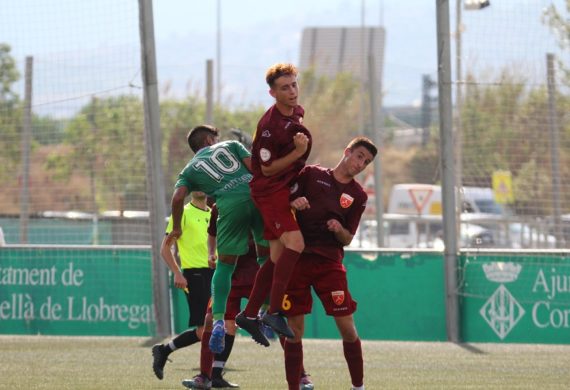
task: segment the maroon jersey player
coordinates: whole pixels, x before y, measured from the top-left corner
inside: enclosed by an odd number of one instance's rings
[[[298,103],[297,69],[293,65],[280,63],[269,68],[266,74],[266,80],[270,88],[270,93],[277,101],[260,119],[254,138],[252,149],[252,168],[253,178],[250,183],[252,197],[264,220],[264,238],[270,242],[270,261],[266,261],[258,273],[250,299],[244,311],[236,319],[237,323],[251,334],[259,343],[266,344],[267,340],[261,340],[256,322],[256,316],[269,291],[269,308],[261,320],[282,335],[293,338],[293,333],[287,325],[285,317],[281,315],[283,298],[294,266],[304,248],[303,237],[289,205],[290,186],[304,166],[311,149],[311,134],[302,123],[304,110]]]
[[[377,149],[371,141],[364,137],[357,137],[351,141],[345,150],[342,158],[334,169],[328,169],[317,166],[306,166],[301,172],[291,194],[291,206],[297,210],[297,219],[305,241],[305,249],[295,267],[287,290],[285,312],[296,337],[285,340],[285,358],[286,376],[290,389],[298,388],[302,362],[302,340],[304,325],[304,315],[310,313],[312,308],[311,286],[322,303],[328,316],[333,316],[343,341],[344,356],[347,362],[352,382],[353,389],[364,389],[363,380],[363,361],[361,345],[354,323],[353,314],[356,309],[356,303],[349,292],[346,275],[346,270],[342,263],[344,255],[343,247],[350,243],[358,227],[368,197],[360,185],[353,178],[364,170],[377,154]]]

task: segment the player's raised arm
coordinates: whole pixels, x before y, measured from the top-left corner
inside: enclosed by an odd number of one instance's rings
[[[283,157],[275,160],[269,165],[261,165],[261,170],[264,176],[272,176],[277,174],[283,171],[293,163],[300,158],[306,153],[309,143],[309,138],[304,134],[299,132],[295,135],[293,139],[295,147],[293,150]]]

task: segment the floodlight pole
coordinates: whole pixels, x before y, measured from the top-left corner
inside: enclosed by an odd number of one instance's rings
[[[222,38],[221,31],[221,0],[217,0],[217,24],[216,47],[216,104],[218,107],[221,103],[221,94],[222,86],[221,75],[221,64],[222,66],[221,51]]]
[[[30,149],[32,134],[32,97],[33,75],[33,56],[26,57],[25,80],[25,94],[22,133],[22,164],[21,185],[20,208],[20,244],[28,244],[29,207],[29,198],[30,156]]]
[[[166,216],[165,193],[162,167],[161,150],[162,144],[161,140],[160,117],[158,93],[158,88],[154,34],[152,0],[139,0],[139,10],[143,91],[144,109],[144,124],[145,144],[147,159],[147,174],[148,204],[150,212],[150,223],[152,246],[153,296],[154,308],[156,319],[156,336],[165,337],[171,334],[171,324],[170,319],[171,315],[169,293],[168,268],[161,259],[160,249],[166,225],[165,220]]]
[[[457,215],[455,211],[455,174],[452,114],[451,70],[450,51],[450,45],[449,0],[437,0],[437,47],[438,69],[438,85],[440,128],[440,138],[442,185],[443,217],[443,226],[445,247],[444,252],[445,282],[446,326],[448,340],[456,343],[460,341],[459,322],[459,310],[457,290],[457,273],[458,256],[457,233],[456,227],[457,223]]]
[[[370,95],[371,127],[371,137],[380,152],[374,161],[375,204],[377,226],[376,239],[377,247],[384,247],[384,219],[382,174],[381,153],[383,146],[383,122],[381,94],[378,94],[378,82],[376,79],[376,67],[375,56],[369,53],[368,60],[368,75]]]
[[[551,158],[551,166],[552,176],[551,180],[552,186],[552,211],[553,215],[556,241],[556,247],[561,249],[563,238],[562,225],[560,217],[562,213],[561,196],[560,198],[561,190],[559,148],[560,142],[559,127],[557,117],[556,90],[555,69],[554,64],[555,58],[553,53],[547,53],[546,57],[547,67],[547,81],[549,117],[550,152]]]
[[[205,123],[212,125],[214,125],[213,120],[213,59],[208,59],[206,63],[206,112]]]
[[[462,175],[462,137],[461,115],[462,93],[462,85],[463,81],[462,70],[462,15],[461,11],[462,7],[462,0],[456,0],[456,30],[455,34],[456,48],[456,99],[455,103],[456,111],[455,133],[456,151],[456,169],[457,175],[456,179],[458,188],[461,188],[463,180]]]

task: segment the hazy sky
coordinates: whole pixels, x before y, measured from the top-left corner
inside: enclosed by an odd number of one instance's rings
[[[404,2],[396,0],[373,1],[341,0],[292,0],[285,2],[253,0],[235,1],[221,0],[221,13],[222,81],[224,94],[238,97],[243,96],[248,101],[265,103],[270,100],[263,79],[264,70],[274,62],[287,61],[298,63],[302,31],[304,27],[337,26],[359,27],[363,22],[367,26],[384,26],[387,31],[385,74],[384,89],[387,94],[387,104],[407,104],[420,99],[421,74],[428,73],[435,75],[435,2],[423,0],[408,0]],[[155,1],[155,21],[157,40],[161,43],[157,49],[164,79],[178,72],[173,68],[183,62],[193,64],[198,61],[201,73],[205,58],[216,59],[217,1],[187,2],[177,0]],[[180,50],[173,56],[172,46],[177,46]],[[245,82],[237,82],[241,77]],[[199,48],[195,52],[192,47]],[[194,57],[199,52],[199,58]]]
[[[386,41],[383,83],[384,105],[419,104],[421,97],[421,81],[423,73],[437,79],[435,0],[290,0],[286,2],[271,0],[221,0],[221,77],[223,101],[235,105],[270,104],[263,75],[267,67],[276,62],[287,61],[298,63],[302,28],[325,26],[350,27],[382,25],[386,30]],[[51,107],[51,102],[101,91],[124,91],[140,77],[140,59],[138,29],[138,1],[129,0],[0,0],[0,42],[8,42],[23,74],[25,55],[34,55],[37,65],[34,83],[36,108]],[[509,64],[530,74],[532,78],[542,79],[545,53],[554,49],[552,36],[541,22],[542,10],[552,3],[562,6],[564,0],[491,0],[491,6],[481,11],[463,11],[463,68],[485,72]],[[217,25],[217,0],[154,0],[154,14],[159,82],[163,93],[168,89],[169,96],[183,96],[189,91],[204,91],[206,59],[216,59]],[[452,30],[455,24],[455,1],[450,1]],[[451,44],[454,50],[456,39],[452,37]]]

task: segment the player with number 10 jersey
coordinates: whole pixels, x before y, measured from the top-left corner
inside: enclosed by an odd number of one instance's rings
[[[225,333],[223,322],[227,298],[230,290],[231,278],[237,257],[246,254],[249,248],[248,241],[251,233],[255,241],[258,252],[258,262],[262,264],[268,253],[267,242],[263,238],[263,221],[251,198],[249,184],[252,177],[250,170],[250,152],[240,143],[234,140],[217,142],[218,130],[207,126],[199,126],[189,133],[189,143],[192,149],[193,139],[203,140],[195,148],[195,155],[188,163],[179,175],[175,188],[175,195],[183,189],[182,194],[193,191],[202,191],[215,200],[219,213],[217,221],[218,236],[217,243],[218,260],[212,283],[212,293],[214,328],[210,342],[210,347],[214,353],[220,353],[223,349],[223,338]],[[216,332],[218,324],[220,329]]]
[[[231,140],[222,142],[200,149],[181,172],[175,187],[185,186],[190,191],[202,191],[215,200],[219,211],[219,215],[217,223],[219,236],[218,241],[218,252],[223,254],[242,255],[248,252],[248,241],[250,228],[254,236],[255,241],[265,243],[262,238],[263,224],[261,217],[253,204],[250,193],[249,183],[252,177],[250,172],[243,162],[244,158],[250,157],[250,152],[238,141]]]

